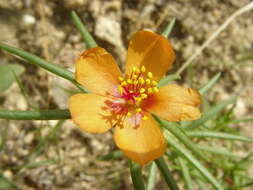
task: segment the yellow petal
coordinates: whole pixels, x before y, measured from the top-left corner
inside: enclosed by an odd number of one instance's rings
[[[147,120],[142,120],[142,121],[139,127],[135,129],[132,125],[127,125],[127,121],[123,123],[126,124],[122,127],[116,127],[114,135],[114,139],[116,144],[124,153],[128,157],[141,165],[145,164],[152,160],[159,158],[165,152],[166,146],[165,142],[164,137],[161,130],[158,126],[156,122],[150,114],[146,113],[144,114],[148,116]]]
[[[129,44],[127,56],[126,67],[126,74],[130,74],[133,67],[142,68],[140,67],[144,66],[148,72],[152,72],[153,76],[153,79],[159,81],[162,76],[170,69],[173,62],[175,58],[174,52],[168,40],[162,36],[149,31],[140,31],[135,33],[131,40]]]
[[[110,129],[113,125],[110,119],[109,118],[111,117],[110,113],[107,108],[106,110],[105,108],[106,106],[105,102],[108,101],[108,98],[99,95],[93,94],[83,94],[79,93],[81,94],[76,94],[70,97],[69,106],[70,111],[72,119],[82,130],[93,133],[103,133]]]
[[[146,100],[143,105],[143,109],[145,109],[159,116],[164,119],[171,121],[189,121],[198,119],[201,115],[199,110],[197,107],[201,102],[201,98],[199,93],[195,90],[190,88],[181,87],[177,85],[173,84],[171,85],[164,86],[160,88],[158,93],[154,94],[150,99]]]
[[[119,68],[111,54],[109,53],[104,49],[100,47],[96,47],[87,50],[83,52],[77,60],[76,63],[76,69],[75,74],[76,80],[86,88],[92,92],[104,95],[109,93],[110,94],[115,94],[117,90],[117,85],[119,84],[119,80],[118,79],[121,75],[120,69]]]

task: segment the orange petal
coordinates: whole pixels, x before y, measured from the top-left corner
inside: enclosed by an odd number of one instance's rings
[[[91,91],[100,94],[108,94],[108,93],[112,94],[116,91],[118,83],[118,77],[122,75],[119,68],[111,54],[109,53],[104,49],[100,47],[96,47],[87,50],[83,52],[77,60],[76,63],[76,72],[75,74],[76,80],[86,88]]]
[[[79,93],[74,95],[70,97],[69,107],[72,119],[82,130],[93,133],[103,133],[110,129],[113,125],[108,118],[110,117],[110,113],[106,108],[105,110],[106,105],[105,102],[108,101],[108,98],[99,95],[93,94],[83,94]]]
[[[127,124],[123,127],[116,127],[114,135],[114,139],[117,146],[131,159],[141,165],[143,165],[152,160],[159,158],[165,152],[166,146],[165,142],[164,137],[161,130],[158,126],[156,122],[150,114],[146,113],[149,119],[143,120],[138,128],[134,128],[130,125]]]
[[[147,70],[153,73],[153,78],[158,81],[170,69],[173,62],[175,58],[174,52],[168,40],[162,36],[149,31],[140,31],[135,33],[131,40],[129,44],[127,56],[126,67],[126,74],[130,74],[133,67],[141,67],[143,64]]]
[[[167,85],[160,88],[158,93],[154,95],[148,100],[144,103],[143,108],[159,116],[164,119],[171,121],[189,121],[198,119],[201,115],[199,110],[197,107],[201,102],[201,98],[199,92],[193,89],[189,88],[181,87],[177,85],[173,84],[169,85]]]

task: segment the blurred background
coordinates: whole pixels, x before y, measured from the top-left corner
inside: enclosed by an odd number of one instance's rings
[[[169,38],[174,48],[177,57],[173,67],[169,74],[176,72],[182,65],[224,22],[234,12],[247,4],[251,0],[213,0],[209,1],[183,0],[174,1],[162,0],[91,0],[0,0],[0,41],[32,53],[73,71],[75,60],[80,53],[86,49],[81,36],[71,21],[70,12],[74,9],[84,22],[98,44],[112,53],[121,66],[125,61],[128,42],[134,32],[143,29],[149,29],[161,33],[172,18],[176,17],[176,24]],[[102,135],[94,135],[82,132],[70,121],[63,122],[52,121],[48,122],[34,121],[14,121],[0,120],[0,189],[14,189],[19,188],[35,190],[54,190],[61,189],[65,190],[132,189],[126,158],[109,161],[96,161],[97,157],[104,155],[116,149],[110,132]],[[234,95],[240,95],[233,113],[238,118],[247,118],[252,117],[253,105],[253,61],[253,12],[251,11],[236,18],[202,53],[181,75],[182,79],[178,83],[187,85],[194,88],[199,88],[205,84],[216,74],[220,72],[221,76],[219,81],[206,97],[210,102],[218,102]],[[23,61],[1,50],[0,55],[0,64],[20,65],[18,80],[14,80],[8,87],[0,87],[0,107],[13,110],[27,110],[35,108],[45,109],[68,108],[68,98],[75,89],[69,82],[59,78],[37,67]],[[247,136],[253,138],[252,121],[234,126]],[[159,180],[156,188],[160,190],[167,188],[163,181]],[[252,152],[252,148],[250,144],[242,146],[244,150]],[[251,166],[248,172],[253,177],[253,167]]]

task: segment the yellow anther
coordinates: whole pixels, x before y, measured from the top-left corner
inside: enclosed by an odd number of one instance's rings
[[[131,90],[128,92],[132,93],[135,91]]]
[[[145,99],[149,96],[147,94],[143,93],[142,95],[141,93],[141,98],[144,99]]]
[[[136,72],[137,68],[135,67],[133,67],[132,70],[134,72]]]
[[[141,73],[140,72],[140,69],[138,67],[135,72],[137,74]]]
[[[128,112],[127,115],[127,117],[131,117],[132,116],[131,112]]]
[[[133,82],[131,79],[127,79],[127,83],[130,84],[134,83]]]
[[[151,83],[150,79],[146,79],[146,84],[150,85],[149,84]]]
[[[152,87],[148,88],[148,94],[152,94],[153,93],[153,89],[151,88]]]
[[[124,82],[121,82],[121,86],[126,86],[127,85],[126,81],[122,81]]]
[[[141,68],[141,72],[144,73],[146,70],[145,66],[143,65]]]
[[[151,78],[153,77],[153,74],[150,72],[148,72],[147,75],[150,79]]]
[[[138,80],[140,84],[144,84],[145,82],[145,81],[141,76]]]
[[[138,113],[139,113],[143,110],[140,108],[136,108],[135,112],[136,111]]]
[[[130,105],[133,105],[134,103],[130,100],[126,102]]]
[[[139,97],[137,97],[133,98],[137,101],[135,102],[141,102],[142,99]]]
[[[155,93],[159,92],[159,89],[156,87],[154,87],[153,90]]]
[[[125,79],[122,77],[118,77],[119,81],[123,82],[122,81]]]
[[[124,89],[122,88],[124,87],[120,86],[118,88],[118,92],[121,94],[123,94]]]
[[[140,90],[140,93],[144,93],[145,91],[144,87],[143,89],[142,87]]]
[[[138,80],[134,80],[133,83],[135,85],[139,84],[138,83]]]
[[[132,77],[133,79],[137,79],[138,77],[139,76],[134,74]]]
[[[147,116],[143,116],[142,118],[144,121],[148,119],[148,117]]]
[[[152,83],[152,85],[156,86],[158,83],[157,82],[153,80]]]

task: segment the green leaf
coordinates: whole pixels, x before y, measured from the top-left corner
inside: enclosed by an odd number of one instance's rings
[[[41,58],[37,56],[19,49],[14,47],[12,47],[2,43],[0,43],[0,49],[2,49],[10,53],[20,57],[30,63],[40,67],[61,77],[66,79],[70,81],[81,90],[84,92],[87,92],[82,86],[75,81],[75,78],[73,73],[59,66]]]
[[[200,89],[199,91],[201,95],[203,95],[210,89],[214,86],[219,79],[221,75],[221,73],[216,74],[211,80],[210,78],[210,81],[208,83],[201,88]]]
[[[167,130],[169,131],[182,143],[196,155],[205,161],[208,162],[207,158],[203,155],[202,151],[200,151],[194,143],[194,141],[193,143],[189,137],[184,133],[183,129],[180,129],[180,127],[182,127],[175,123],[171,123],[165,120],[163,120],[159,118],[156,116],[154,116],[157,121]]]
[[[131,160],[129,160],[129,164],[131,176],[133,184],[135,190],[145,190],[145,188],[142,176],[142,171],[141,173],[142,167],[140,165],[136,163]]]
[[[236,154],[231,152],[224,148],[220,148],[207,146],[203,145],[197,145],[197,147],[201,150],[211,152],[211,153],[220,155],[233,158],[242,158],[242,156]]]
[[[22,65],[14,64],[1,64],[0,67],[0,92],[3,92],[8,89],[15,80],[15,75],[18,76],[23,73],[25,69],[24,68]]]
[[[234,135],[226,133],[220,132],[204,131],[188,131],[187,134],[190,137],[204,138],[208,137],[211,138],[215,138],[229,140],[235,140],[247,142],[253,142],[253,139],[237,135]]]
[[[168,24],[162,34],[165,38],[168,38],[171,32],[174,27],[176,19],[177,18],[173,17],[169,24]]]
[[[166,182],[168,186],[171,190],[179,190],[178,186],[177,185],[177,184],[173,178],[173,177],[164,160],[161,156],[160,158],[156,159],[155,162],[159,169]]]
[[[69,110],[45,110],[27,111],[16,111],[4,110],[0,109],[0,119],[17,120],[55,120],[70,119],[71,117]]]
[[[152,162],[149,172],[147,187],[147,190],[154,190],[155,188],[156,181],[156,177],[157,167],[155,162]]]
[[[188,130],[191,130],[196,128],[200,126],[210,119],[216,115],[218,115],[222,109],[223,109],[230,104],[234,104],[236,102],[237,98],[238,97],[232,97],[228,99],[220,102],[215,106],[210,108],[208,112],[204,113],[203,114],[201,118],[190,123],[185,125],[184,128]]]
[[[98,157],[97,159],[103,161],[108,160],[112,160],[121,158],[123,155],[123,153],[119,150],[115,150],[117,151],[114,151],[108,154]]]
[[[96,42],[95,41],[88,31],[84,24],[83,24],[81,20],[75,12],[76,11],[72,11],[71,14],[72,19],[74,23],[78,29],[80,33],[84,40],[84,41],[88,48],[92,48],[97,46]]]
[[[188,168],[186,163],[184,159],[180,158],[178,158],[179,162],[180,165],[182,169],[182,173],[184,180],[186,184],[186,190],[194,190],[191,177],[189,172],[189,168]]]
[[[164,137],[165,135],[166,140],[170,146],[171,146],[187,160],[203,175],[203,177],[211,183],[215,189],[219,190],[223,190],[222,186],[218,183],[218,182],[204,166],[202,166],[202,165],[189,151],[178,143],[173,136],[169,134],[169,132],[165,130],[164,133]]]
[[[170,75],[168,75],[161,79],[158,84],[157,86],[160,87],[166,85],[174,80],[178,80],[181,79],[180,75],[174,74]]]

